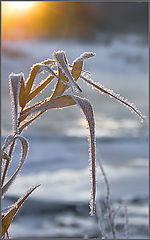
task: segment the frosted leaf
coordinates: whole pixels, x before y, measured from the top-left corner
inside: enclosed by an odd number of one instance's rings
[[[51,98],[49,97],[47,98],[43,101],[41,101],[35,104],[30,107],[29,107],[22,111],[19,118],[18,119],[19,123],[20,123],[25,120],[25,119],[28,115],[32,113],[32,111],[31,110],[39,106],[41,106],[41,104],[45,103],[49,101],[50,101]],[[35,112],[37,111],[36,109]]]
[[[71,96],[67,95],[64,95],[59,97],[53,98],[55,99],[50,98],[49,101],[42,102],[42,103],[35,107],[30,109],[28,112],[25,112],[29,115],[31,115],[33,113],[38,112],[35,116],[22,125],[19,129],[19,133],[20,133],[24,130],[23,129],[30,125],[33,121],[46,111],[49,109],[56,108],[56,109],[58,108],[62,108],[74,105],[75,104],[77,103],[73,100]],[[23,114],[22,116],[24,116]]]
[[[37,184],[32,186],[18,199],[17,203],[16,201],[17,206],[21,206],[21,205],[25,200],[36,188],[40,186],[40,184]]]
[[[72,87],[69,82],[66,81],[62,79],[60,79],[62,83],[68,87]]]
[[[83,80],[90,84],[97,89],[101,91],[101,92],[106,94],[113,98],[114,98],[118,101],[123,104],[127,107],[129,108],[136,114],[140,117],[141,121],[142,122],[145,118],[146,117],[142,115],[140,111],[136,108],[134,104],[127,101],[129,100],[125,99],[124,101],[124,98],[120,96],[120,93],[119,95],[113,92],[114,91],[106,88],[101,84],[100,85],[96,84],[91,80],[84,78],[86,77],[80,76]]]
[[[23,73],[17,74],[11,73],[9,76],[9,81],[10,93],[11,99],[12,113],[13,129],[16,134],[17,132],[18,111],[19,97],[19,93],[20,89],[21,79],[24,78]]]
[[[49,99],[49,101],[41,102],[42,103],[38,105],[33,108],[29,109],[25,114],[22,114],[22,117],[27,115],[29,115],[35,112],[41,111],[45,111],[52,108],[61,108],[66,107],[72,105],[76,104],[75,103],[75,101],[69,96],[71,95],[62,95],[64,96],[57,97],[53,99]]]
[[[46,110],[42,111],[38,113],[32,118],[28,121],[26,122],[21,126],[20,126],[19,130],[19,134],[21,134],[23,130],[29,126],[33,121],[41,116],[45,111]]]
[[[10,144],[11,143],[14,141],[14,136],[12,135],[8,135],[6,139],[5,140],[4,144],[2,148],[2,152],[5,151],[5,150]]]
[[[51,65],[51,67],[55,66],[56,62],[56,61],[52,59],[48,59],[40,63],[44,64],[48,65],[46,64]]]
[[[51,81],[52,81],[54,77],[55,76],[51,75],[50,76],[46,78],[43,82],[40,83],[40,85],[36,87],[36,89],[31,92],[28,96],[26,103],[30,102],[33,98],[35,98],[41,91],[42,93],[42,89],[43,91]]]
[[[57,74],[55,72],[50,66],[45,64],[46,65],[41,64],[37,64],[34,66],[39,67],[40,70],[47,71],[54,75],[54,76],[58,78]]]
[[[37,65],[38,64],[36,64],[32,66],[31,69],[28,79],[27,78],[25,89],[27,97],[29,96],[27,95],[29,95],[31,90],[33,86],[33,83],[37,74],[38,74],[40,69]]]
[[[68,79],[71,84],[77,89],[81,92],[82,92],[82,91],[78,85],[73,78],[66,63],[65,58],[66,60],[65,52],[63,51],[57,51],[59,52],[54,52],[53,54],[57,61],[58,65],[62,71]]]
[[[36,75],[42,71],[38,65],[47,65],[47,66],[51,65],[51,69],[55,63],[55,61],[50,59],[48,59],[44,61],[43,62],[34,64],[31,69],[29,76],[26,82],[26,87],[25,87],[27,98],[28,96],[29,95],[31,90],[32,90],[33,85]]]
[[[17,136],[13,139],[15,140],[19,139],[21,143],[22,147],[22,155],[20,159],[20,161],[18,167],[15,172],[9,179],[6,183],[2,188],[2,193],[1,191],[2,196],[5,194],[8,189],[15,179],[19,172],[24,162],[27,155],[28,149],[28,144],[26,139],[25,138],[18,135],[19,136]]]
[[[72,67],[72,69],[71,73],[73,77],[75,80],[76,81],[77,81],[81,74],[81,72],[85,73],[86,72],[86,74],[90,74],[89,73],[81,69],[83,68],[83,62],[84,60],[89,58],[95,56],[95,54],[91,52],[86,52],[82,54],[78,57],[78,58],[73,61],[72,65],[68,65]]]
[[[79,62],[83,62],[84,60],[95,56],[96,54],[97,53],[89,52],[85,52],[82,54],[72,62],[74,63]]]
[[[29,196],[36,188],[40,186],[41,185],[34,185],[36,186],[32,186],[26,193],[21,196],[21,198],[19,198],[17,202],[9,207],[9,209],[7,213],[3,213],[2,215],[1,228],[1,234],[2,238],[4,237],[7,232],[10,225],[13,219],[17,212],[20,207]]]
[[[63,74],[61,69],[58,67],[58,72],[59,78],[56,85],[54,90],[50,98],[53,99],[63,94],[65,90],[66,90],[70,87],[72,87],[68,79],[69,78],[66,78],[65,74]]]
[[[95,123],[93,110],[91,105],[89,101],[80,97],[74,95],[72,97],[77,103],[81,108],[87,120],[89,127],[90,132],[89,141],[90,144],[89,153],[90,170],[91,189],[91,193],[90,210],[90,215],[93,215],[95,212],[96,199],[95,201],[96,190],[96,155],[95,151],[96,151],[95,128]]]

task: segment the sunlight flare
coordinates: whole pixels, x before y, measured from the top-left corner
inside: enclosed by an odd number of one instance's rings
[[[26,11],[32,7],[36,2],[32,1],[14,1],[10,2],[7,2],[7,11],[12,11],[10,12],[19,11]]]

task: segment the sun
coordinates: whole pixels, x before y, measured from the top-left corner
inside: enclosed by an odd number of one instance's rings
[[[35,3],[34,1],[14,1],[8,2],[7,0],[7,10],[10,11],[14,12],[15,11],[25,11],[31,8]]]

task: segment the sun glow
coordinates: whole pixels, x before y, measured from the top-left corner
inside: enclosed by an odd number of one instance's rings
[[[7,11],[15,12],[16,11],[25,11],[31,8],[36,2],[32,1],[13,1],[11,2],[7,2]]]

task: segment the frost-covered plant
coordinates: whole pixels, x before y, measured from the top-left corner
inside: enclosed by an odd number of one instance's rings
[[[2,148],[1,164],[2,180],[2,197],[4,195],[15,179],[19,172],[26,158],[28,150],[28,142],[22,135],[23,130],[29,126],[36,119],[49,109],[55,108],[58,109],[74,105],[78,105],[82,110],[88,123],[90,135],[89,140],[90,147],[89,152],[90,171],[91,189],[90,214],[93,215],[95,211],[96,199],[96,175],[95,171],[96,165],[96,156],[95,125],[94,114],[92,106],[88,100],[75,94],[82,92],[82,90],[78,84],[78,79],[80,78],[101,92],[106,94],[116,99],[128,107],[140,117],[143,122],[144,118],[140,112],[135,106],[122,98],[119,94],[115,94],[112,90],[107,89],[102,86],[95,83],[88,77],[90,74],[83,69],[84,60],[94,56],[96,54],[91,52],[86,52],[82,54],[76,59],[73,61],[72,65],[68,63],[68,61],[64,51],[58,51],[53,53],[53,59],[48,59],[32,66],[28,79],[25,81],[23,73],[17,74],[11,73],[9,79],[12,110],[13,133],[7,137]],[[19,208],[32,191],[40,185],[37,185],[30,188],[16,203],[4,210],[2,210],[2,237],[8,236],[8,229],[14,216]],[[12,175],[5,184],[5,179],[8,167],[11,162],[12,154],[17,140],[21,141],[22,151],[22,155],[18,167],[13,175]],[[37,104],[29,105],[29,104],[33,99],[51,83],[55,78],[57,81],[56,85],[50,96],[42,101],[35,103]],[[48,72],[48,77],[33,89],[35,77],[42,72]],[[72,90],[72,94],[64,94],[69,88]]]

